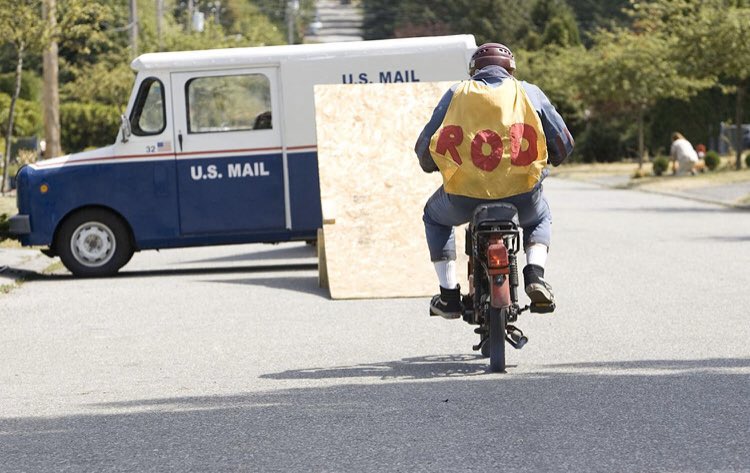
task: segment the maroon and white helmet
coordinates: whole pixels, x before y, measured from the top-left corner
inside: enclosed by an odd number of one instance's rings
[[[490,65],[497,65],[502,67],[512,75],[515,70],[516,66],[513,54],[509,48],[502,44],[496,43],[485,43],[477,48],[471,59],[469,67],[469,73],[472,76],[479,70]]]

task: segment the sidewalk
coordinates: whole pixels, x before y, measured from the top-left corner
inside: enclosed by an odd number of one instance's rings
[[[627,189],[657,194],[674,196],[695,201],[719,205],[732,208],[750,210],[750,170],[736,171],[730,170],[706,173],[695,176],[676,176],[668,175],[657,177],[652,176],[634,179],[631,176],[635,168],[633,164],[619,164],[605,165],[581,165],[563,166],[553,171],[552,175],[559,178],[577,180],[615,189]]]

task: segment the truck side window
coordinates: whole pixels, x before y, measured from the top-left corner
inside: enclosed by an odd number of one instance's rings
[[[130,119],[133,134],[139,136],[156,135],[162,133],[166,127],[165,110],[164,89],[162,84],[157,78],[147,78],[142,83],[140,87]]]
[[[186,85],[186,101],[188,109],[188,133],[226,132],[266,129],[272,129],[272,119],[270,82],[267,76],[260,74],[212,76],[191,79]]]

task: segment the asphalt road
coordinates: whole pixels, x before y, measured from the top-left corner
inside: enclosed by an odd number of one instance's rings
[[[36,277],[0,299],[0,472],[156,471],[618,471],[750,471],[750,213],[665,196],[607,189],[575,182],[551,180],[546,185],[554,216],[554,241],[547,271],[560,303],[555,315],[525,315],[519,323],[531,340],[522,351],[509,351],[509,373],[493,375],[470,349],[476,338],[468,324],[427,317],[427,299],[330,301],[318,286],[312,249],[301,244],[238,246],[139,253],[118,278],[79,281],[66,276]]]

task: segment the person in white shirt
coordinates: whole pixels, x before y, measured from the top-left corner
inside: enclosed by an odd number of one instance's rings
[[[672,162],[672,166],[673,174],[681,175],[688,174],[695,175],[700,166],[700,161],[697,153],[690,142],[679,132],[672,133],[672,143],[670,151],[670,155]]]

